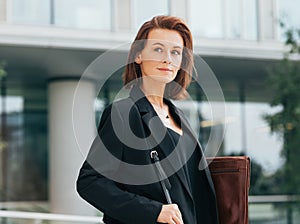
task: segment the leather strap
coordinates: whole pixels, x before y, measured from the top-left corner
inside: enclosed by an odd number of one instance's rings
[[[160,161],[159,158],[158,154],[156,150],[154,150],[150,152],[150,155],[154,162],[154,166],[155,164],[157,174],[160,180],[160,182],[168,204],[172,204],[172,201],[169,192],[170,188],[171,190],[171,185],[162,167],[159,162]]]

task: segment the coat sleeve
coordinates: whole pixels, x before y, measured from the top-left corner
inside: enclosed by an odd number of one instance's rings
[[[112,162],[106,159],[105,161],[97,160],[100,151],[103,150],[104,144],[111,154],[120,159],[122,158],[122,151],[123,145],[113,131],[110,113],[111,113],[111,107],[109,107],[103,112],[98,131],[99,134],[92,144],[86,160],[80,170],[77,182],[77,190],[80,196],[85,200],[108,216],[118,220],[123,223],[129,223],[127,224],[138,223],[151,224],[155,223],[162,207],[162,203],[150,199],[143,196],[132,193],[122,189],[122,184],[116,182],[108,178],[106,174],[114,175],[112,174],[118,171],[118,164]],[[122,129],[123,122],[120,114],[114,117]],[[99,141],[103,142],[100,145]]]

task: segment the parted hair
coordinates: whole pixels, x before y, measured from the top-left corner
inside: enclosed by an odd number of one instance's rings
[[[191,31],[183,20],[177,17],[171,16],[155,16],[150,20],[144,23],[139,30],[136,36],[134,41],[131,46],[128,56],[127,63],[123,77],[124,85],[133,84],[137,84],[135,81],[142,77],[140,65],[135,62],[135,59],[139,53],[143,50],[150,31],[154,29],[163,29],[174,30],[178,32],[181,36],[183,40],[184,46],[182,58],[181,67],[178,71],[176,76],[173,82],[167,84],[165,91],[165,97],[173,99],[177,99],[184,98],[186,90],[190,83],[192,79],[192,74],[194,66],[193,51],[193,43]]]

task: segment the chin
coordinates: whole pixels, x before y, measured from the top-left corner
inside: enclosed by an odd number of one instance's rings
[[[153,80],[154,80],[161,83],[166,84],[170,83],[171,82],[176,78],[174,77],[165,77],[161,76],[163,77],[154,77]]]
[[[175,79],[176,75],[168,75],[164,74],[162,75],[155,75],[147,76],[150,78],[158,82],[160,82],[166,84],[171,82]]]

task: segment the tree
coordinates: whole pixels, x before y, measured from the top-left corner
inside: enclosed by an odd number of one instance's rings
[[[0,61],[0,79],[2,79],[2,77],[6,76],[6,71],[4,69],[6,65],[6,62],[4,61]]]
[[[300,53],[300,44],[296,41],[300,39],[300,28],[299,30],[293,28],[286,30],[285,35],[286,40],[285,43],[289,48],[289,52],[284,55],[284,59],[270,72],[270,86],[274,92],[274,96],[270,103],[271,107],[280,106],[281,110],[274,114],[264,116],[270,127],[272,132],[279,133],[283,141],[282,155],[285,161],[282,171],[284,175],[282,175],[283,181],[280,182],[282,186],[280,186],[284,194],[300,194],[300,176],[299,172],[300,168],[300,95],[300,63],[299,59]],[[281,24],[283,28],[285,26]]]

